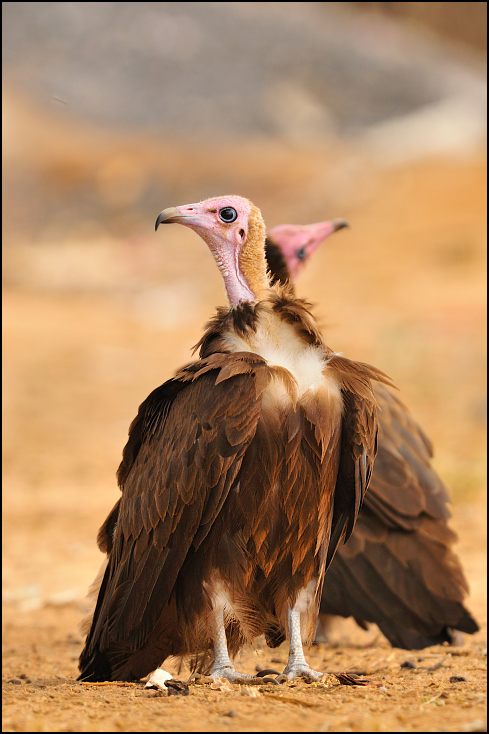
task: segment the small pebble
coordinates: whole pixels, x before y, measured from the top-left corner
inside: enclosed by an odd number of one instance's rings
[[[463,726],[461,731],[468,732],[487,732],[487,720],[483,719],[479,719],[471,722]]]
[[[463,682],[467,682],[467,680],[465,677],[456,675],[455,676],[451,676],[449,680],[450,683]]]
[[[9,684],[20,685],[22,684],[22,681],[18,678],[13,678],[8,681]]]
[[[255,688],[253,688],[249,686],[240,686],[240,695],[250,697],[258,697],[261,695],[259,691]]]
[[[189,688],[187,684],[182,681],[172,679],[166,681],[166,685],[168,690],[168,696],[177,695],[181,695],[185,696],[189,695]]]
[[[21,673],[18,677],[21,679],[27,680],[25,679],[27,679],[27,675],[25,673]]]
[[[416,669],[417,667],[416,663],[412,662],[414,661],[407,660],[400,664],[401,669],[402,668],[411,669]]]
[[[224,716],[226,716],[232,718],[236,716],[237,715],[235,710],[233,709],[232,709],[225,713],[224,712]]]

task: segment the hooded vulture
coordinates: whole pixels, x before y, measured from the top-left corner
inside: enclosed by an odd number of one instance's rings
[[[231,659],[245,642],[263,633],[272,647],[289,638],[289,655],[285,676],[317,679],[321,674],[310,669],[303,654],[302,637],[313,636],[325,571],[340,540],[350,536],[369,482],[377,444],[376,404],[370,380],[388,381],[380,370],[339,356],[325,345],[306,303],[294,297],[288,286],[269,285],[265,255],[265,226],[260,212],[248,199],[226,196],[162,211],[155,225],[177,223],[191,227],[208,245],[223,279],[229,305],[218,309],[197,345],[199,357],[150,394],[132,422],[117,477],[123,494],[101,530],[99,541],[108,554],[95,608],[80,661],[80,680],[138,680],[157,668],[169,656],[185,656],[193,669],[240,682],[247,678],[234,670]]]
[[[379,408],[378,450],[368,491],[351,538],[347,544],[339,547],[325,578],[320,607],[322,614],[352,616],[363,626],[362,620],[375,623],[394,646],[409,649],[419,649],[446,641],[459,642],[454,630],[473,634],[479,627],[462,603],[469,589],[460,562],[451,548],[457,537],[448,526],[450,500],[446,488],[431,465],[433,452],[431,443],[399,398],[385,385],[374,382],[373,389]],[[273,279],[283,283],[295,279],[307,260],[331,232],[347,224],[342,219],[307,225],[280,225],[268,231],[267,256],[271,265]]]

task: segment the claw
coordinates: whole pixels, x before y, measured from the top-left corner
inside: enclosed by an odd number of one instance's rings
[[[263,670],[262,670],[257,673],[257,677],[262,677],[270,675],[280,675],[280,672],[273,669],[265,669]]]

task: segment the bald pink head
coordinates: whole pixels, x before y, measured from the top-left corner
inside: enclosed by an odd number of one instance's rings
[[[338,230],[350,226],[344,219],[334,219],[308,225],[296,225],[284,224],[274,227],[268,231],[268,237],[278,245],[284,257],[292,279],[295,280],[305,263],[324,241],[328,237]]]
[[[193,204],[169,208],[161,212],[156,221],[155,230],[160,224],[179,223],[189,227],[198,233],[208,246],[222,275],[230,303],[234,306],[242,302],[255,300],[268,285],[264,255],[265,227],[260,211],[248,200],[240,196],[229,195],[214,198]]]

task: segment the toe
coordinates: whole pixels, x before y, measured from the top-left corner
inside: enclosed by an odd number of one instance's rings
[[[289,681],[299,677],[303,679],[308,682],[312,682],[320,680],[323,674],[322,672],[312,670],[311,668],[304,666],[299,666],[301,667],[286,668],[283,675],[285,675]]]
[[[223,678],[232,683],[245,684],[252,684],[256,681],[263,682],[263,679],[255,676],[237,672],[233,667],[225,667],[213,670],[211,674],[211,678]]]

